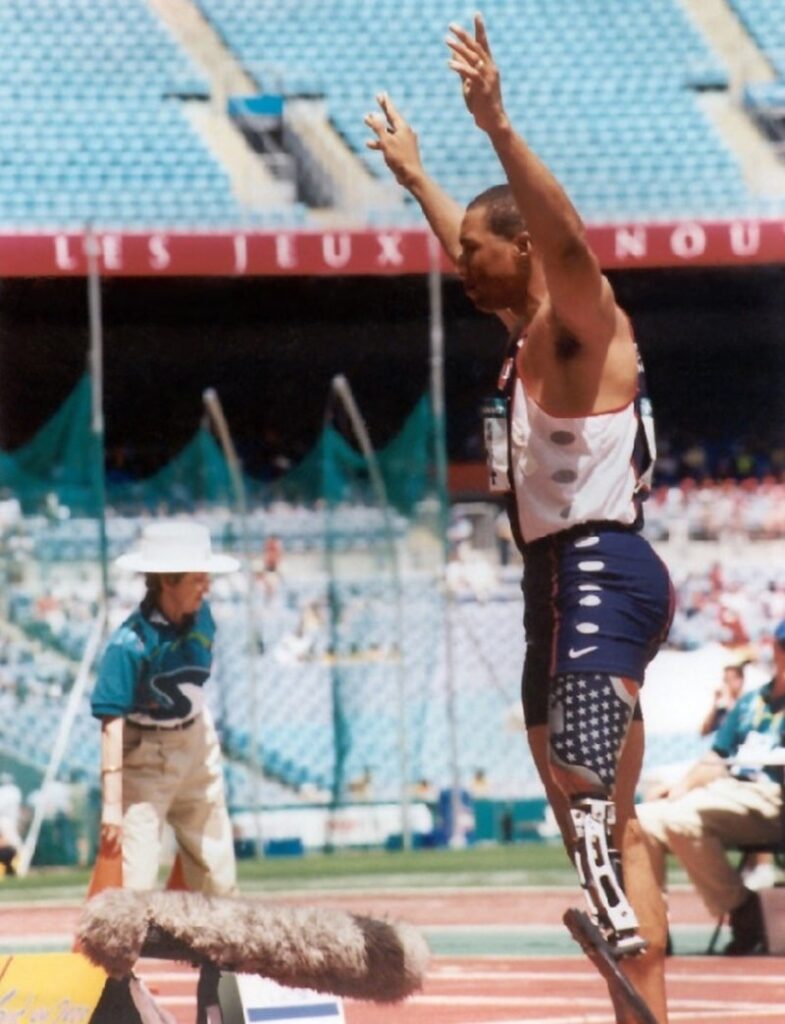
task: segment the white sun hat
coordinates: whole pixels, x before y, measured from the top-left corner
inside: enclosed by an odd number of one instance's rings
[[[203,572],[217,574],[234,572],[239,568],[240,562],[232,556],[213,553],[209,529],[200,524],[173,521],[153,523],[144,527],[136,548],[116,559],[115,563],[119,568],[141,573],[170,573]]]

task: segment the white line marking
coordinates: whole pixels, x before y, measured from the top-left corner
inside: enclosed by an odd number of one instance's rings
[[[173,981],[178,981],[178,982],[194,980],[198,977],[198,972],[190,969],[185,968],[182,972],[164,972],[152,971],[145,969],[143,964],[137,966],[137,973],[144,977],[146,983],[161,983]]]
[[[607,1010],[602,1016],[593,1014],[589,1015],[555,1017],[551,1016],[534,1018],[530,1016],[510,1018],[502,1020],[497,1019],[490,1021],[486,1019],[477,1021],[468,1021],[464,1024],[607,1024],[608,1020]]]
[[[428,972],[428,979],[442,981],[456,980],[479,981],[496,981],[508,979],[518,981],[569,980],[574,978],[577,973],[594,973],[587,961],[585,971],[564,971],[506,970],[502,968],[496,971],[488,970],[464,969],[459,966],[438,967]],[[730,974],[718,979],[716,974],[668,974],[669,984],[684,982],[691,984],[698,981],[708,983],[715,986],[723,982],[733,987],[745,982],[757,985],[783,986],[783,977],[775,975]],[[579,959],[575,963],[583,963]]]
[[[459,994],[452,996],[414,996],[406,1000],[407,1004],[426,1006],[441,1005],[445,1006],[488,1007],[519,1007],[523,1008],[534,1006],[563,1008],[566,1001],[564,996],[555,997],[549,996],[474,996],[467,994]],[[581,1006],[608,1007],[608,997],[589,997],[581,996]]]

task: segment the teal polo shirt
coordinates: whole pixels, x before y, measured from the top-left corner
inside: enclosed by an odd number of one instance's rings
[[[91,699],[92,714],[97,717],[126,717],[141,723],[177,724],[194,716],[203,706],[203,687],[210,674],[216,627],[208,603],[204,601],[195,615],[179,627],[171,623],[155,608],[149,611],[140,606],[111,635],[101,659]]]

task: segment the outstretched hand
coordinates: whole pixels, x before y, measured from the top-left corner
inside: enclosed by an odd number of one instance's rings
[[[418,174],[422,172],[422,165],[416,133],[400,114],[386,93],[381,93],[376,98],[384,116],[377,113],[370,113],[364,118],[365,123],[377,137],[366,142],[367,148],[381,152],[387,165],[400,185],[406,188],[410,188]]]
[[[448,26],[452,36],[445,41],[454,54],[447,65],[460,76],[465,103],[480,129],[487,132],[504,124],[506,119],[501,93],[500,76],[492,56],[482,16],[478,13],[474,19],[474,36],[457,24]]]

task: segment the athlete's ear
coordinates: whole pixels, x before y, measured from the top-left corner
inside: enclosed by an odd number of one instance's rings
[[[528,258],[531,254],[531,238],[527,230],[522,230],[515,236],[515,243],[518,256],[521,257]]]

